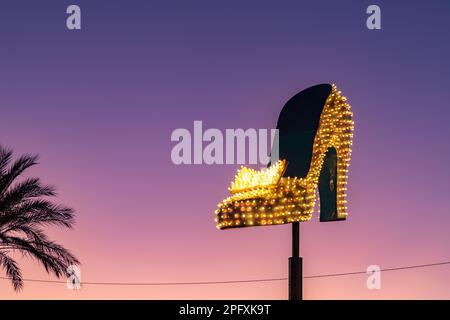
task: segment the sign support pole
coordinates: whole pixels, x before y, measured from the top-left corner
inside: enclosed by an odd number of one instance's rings
[[[292,222],[292,257],[289,258],[289,300],[303,300],[302,275],[302,258],[299,256],[300,254],[299,242],[300,238],[300,222]]]

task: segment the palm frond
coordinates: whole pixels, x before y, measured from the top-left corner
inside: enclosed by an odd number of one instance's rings
[[[11,279],[14,289],[14,290],[19,291],[23,288],[23,282],[22,275],[20,269],[15,261],[7,255],[8,254],[0,250],[0,265],[1,267],[2,265],[6,272],[7,277]]]
[[[23,285],[23,281],[19,265],[7,254],[11,251],[17,251],[38,261],[47,272],[59,277],[66,275],[67,269],[70,265],[81,264],[72,253],[57,243],[49,240],[41,228],[50,225],[60,226],[70,228],[74,225],[74,210],[69,207],[53,203],[47,198],[56,196],[55,187],[42,184],[39,178],[25,178],[21,181],[16,181],[25,170],[37,164],[38,156],[26,155],[22,156],[12,163],[12,150],[0,146],[0,265],[6,272],[7,276],[11,279],[13,286],[16,291],[20,290]]]
[[[17,183],[4,192],[2,196],[2,200],[0,203],[0,211],[6,211],[12,207],[25,201],[34,198],[48,196],[55,196],[56,194],[55,187],[47,185],[44,185],[41,183],[39,178],[28,178],[23,181]]]
[[[5,172],[7,166],[10,162],[12,157],[12,150],[4,147],[0,145],[0,176],[3,176]]]
[[[70,228],[74,225],[74,210],[69,207],[54,204],[48,200],[38,199],[25,201],[0,216],[0,230],[8,230],[12,227],[19,225],[55,225]]]
[[[1,177],[0,184],[0,194],[6,191],[16,178],[20,176],[25,170],[37,164],[38,157],[39,156],[35,155],[26,154],[19,157]]]
[[[46,272],[54,274],[58,278],[66,274],[67,267],[73,264],[79,264],[79,261],[69,252],[60,246],[50,242],[44,243],[46,242],[38,243],[28,241],[19,237],[11,236],[3,239],[3,243],[8,246],[16,249],[34,259],[42,265],[46,271]]]

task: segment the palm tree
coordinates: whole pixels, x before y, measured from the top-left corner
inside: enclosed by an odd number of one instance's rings
[[[59,278],[66,275],[67,267],[73,264],[79,264],[78,259],[62,246],[48,239],[41,227],[53,225],[71,228],[74,223],[74,212],[72,208],[55,204],[47,199],[56,195],[54,187],[42,184],[39,178],[23,178],[18,180],[25,170],[37,164],[38,157],[29,154],[23,155],[12,162],[12,150],[0,146],[0,268],[4,269],[8,278],[10,278],[15,291],[19,291],[23,286],[23,280],[20,268],[16,261],[9,255],[13,252],[19,252],[38,261],[45,269],[47,273],[53,274]]]

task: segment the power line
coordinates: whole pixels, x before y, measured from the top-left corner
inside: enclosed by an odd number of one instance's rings
[[[380,272],[396,271],[400,270],[415,269],[429,267],[437,266],[446,265],[450,264],[450,261],[446,261],[444,262],[440,262],[427,264],[417,265],[398,267],[382,269],[380,269]],[[341,276],[354,275],[363,274],[367,274],[367,271],[358,271],[354,272],[349,272],[343,273],[329,274],[317,275],[307,276],[303,277],[304,279],[330,277]]]
[[[286,276],[282,278],[250,279],[244,280],[214,281],[188,282],[148,282],[150,283],[141,282],[81,282],[82,285],[98,285],[121,286],[167,286],[190,285],[206,285],[225,284],[248,283],[283,281],[289,280]],[[446,261],[442,262],[432,263],[426,264],[380,269],[380,272],[398,271],[401,270],[414,269],[437,266],[449,265],[450,261]],[[336,273],[330,274],[314,275],[302,277],[306,279],[322,278],[355,275],[367,274],[367,271],[356,271],[354,272]],[[24,279],[22,280],[28,282],[49,283],[66,283],[66,281],[37,279]],[[0,277],[1,280],[9,280],[12,278],[6,277]]]

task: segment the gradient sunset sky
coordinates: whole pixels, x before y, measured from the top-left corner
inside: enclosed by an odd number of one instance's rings
[[[301,248],[305,276],[366,270],[372,263],[387,268],[450,260],[450,212],[447,201],[450,190],[449,105],[450,57],[450,2],[442,1],[212,1],[102,1],[72,0],[30,1],[14,0],[0,3],[0,144],[14,148],[15,154],[40,153],[40,165],[28,172],[59,188],[58,201],[75,207],[77,224],[73,230],[46,229],[54,238],[72,250],[82,262],[81,277],[83,282],[193,282],[287,277],[291,225],[218,231],[213,220],[216,204],[227,195],[227,188],[239,165],[174,165],[170,159],[172,131],[177,128],[193,129],[193,120],[202,120],[204,128],[274,128],[281,107],[292,95],[311,85],[326,82],[335,83],[348,98],[355,116],[355,135],[349,182],[349,218],[346,222],[318,223],[318,216],[301,225]],[[23,291],[15,294],[9,281],[0,279],[0,299],[287,299],[287,281],[217,285],[139,287],[84,285],[81,291],[69,291],[64,284],[26,282]],[[450,299],[450,265],[382,273],[382,290],[367,290],[365,275],[304,280],[304,299]],[[82,9],[82,31],[66,30],[66,7],[77,3]],[[55,280],[33,261],[19,258],[26,279]],[[366,7],[377,3],[382,9],[382,30],[369,31],[366,27]]]

